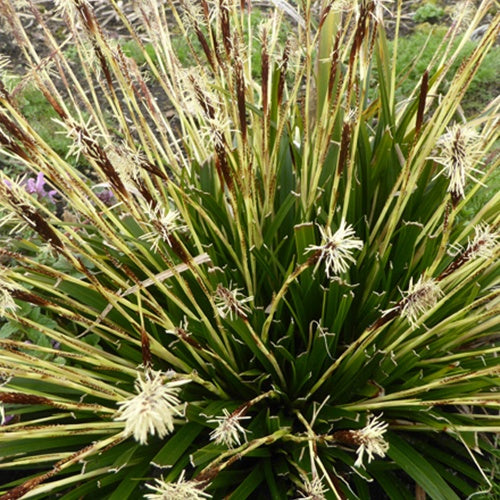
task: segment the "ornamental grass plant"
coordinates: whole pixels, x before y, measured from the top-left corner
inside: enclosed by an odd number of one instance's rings
[[[491,491],[495,433],[499,433],[498,259],[499,193],[493,193],[471,220],[463,214],[498,166],[498,98],[476,116],[464,116],[460,103],[476,71],[499,35],[497,14],[474,49],[451,73],[463,46],[494,4],[483,0],[470,20],[454,22],[414,90],[401,101],[395,91],[405,77],[395,72],[401,4],[378,0],[251,4],[229,0],[141,1],[130,18],[116,0],[107,3],[144,58],[142,67],[126,54],[87,0],[54,2],[67,30],[58,38],[35,3],[0,0],[2,24],[16,40],[28,70],[14,86],[7,83],[8,62],[4,59],[0,97],[0,149],[3,161],[27,172],[21,178],[0,173],[2,230],[0,284],[0,370],[2,499],[31,498],[167,499],[210,498],[408,499],[425,492],[430,498],[451,500]],[[37,87],[56,114],[59,130],[72,144],[65,154],[57,153],[29,123],[16,100],[24,85]],[[181,64],[174,49],[181,38],[191,54],[189,63]],[[40,25],[44,43],[30,37],[29,22]],[[384,22],[395,25],[395,39],[390,52]],[[255,28],[251,12],[260,9],[264,21]]]

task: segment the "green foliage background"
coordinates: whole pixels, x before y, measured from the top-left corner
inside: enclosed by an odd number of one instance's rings
[[[459,33],[459,22],[428,58],[426,51],[414,61],[409,49],[386,41],[380,1],[358,2],[357,9],[337,11],[327,2],[318,11],[308,2],[285,14],[281,8],[270,9],[264,25],[231,2],[184,5],[144,3],[139,34],[115,1],[109,3],[133,40],[121,44],[109,38],[89,4],[79,1],[66,5],[67,32],[73,44],[69,52],[45,29],[48,59],[42,59],[22,24],[29,14],[46,28],[36,8],[2,0],[0,10],[20,44],[29,71],[13,89],[3,82],[0,91],[0,149],[6,163],[43,177],[48,189],[30,195],[26,180],[2,173],[0,183],[3,236],[0,296],[5,322],[0,331],[1,401],[5,417],[0,434],[1,467],[17,473],[2,486],[5,498],[60,496],[66,500],[90,495],[119,500],[149,494],[156,478],[165,497],[188,485],[215,498],[303,497],[346,498],[412,498],[415,487],[436,499],[454,499],[493,489],[495,435],[498,431],[498,236],[500,195],[486,188],[498,167],[498,98],[466,120],[460,105],[494,48],[498,23],[492,22],[481,40],[471,46],[466,40],[488,13],[492,2],[482,1],[473,20]],[[455,192],[443,171],[443,135],[458,128],[475,132],[473,145],[455,136],[452,165],[464,165],[465,193]],[[120,407],[141,399],[138,382],[159,376],[162,382],[133,423],[120,420]],[[230,446],[213,438],[224,409],[244,426],[246,438]],[[38,126],[31,111],[39,105],[58,120],[63,144]],[[178,396],[182,404],[172,408],[173,430],[162,436],[153,419],[167,419],[169,411],[157,401],[159,393]],[[147,444],[137,442],[130,429],[150,422]],[[349,264],[339,273],[327,267],[343,253]],[[408,78],[401,77],[398,65],[407,57],[413,66]],[[58,191],[57,208],[46,193],[49,188]],[[191,59],[179,57],[179,36]]]

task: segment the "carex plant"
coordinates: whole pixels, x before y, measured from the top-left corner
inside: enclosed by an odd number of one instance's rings
[[[401,4],[380,1],[272,2],[261,8],[262,23],[254,23],[255,6],[230,0],[173,2],[141,1],[131,17],[114,0],[107,1],[114,22],[103,26],[88,0],[61,1],[42,13],[35,3],[0,0],[2,27],[15,37],[27,72],[14,84],[6,77],[13,67],[4,58],[0,91],[0,142],[3,161],[25,173],[19,177],[1,175],[2,246],[0,309],[4,319],[0,352],[1,388],[0,468],[5,472],[1,498],[169,498],[413,498],[415,489],[437,499],[459,499],[492,487],[490,454],[500,425],[498,414],[498,255],[499,193],[494,194],[471,219],[463,211],[499,165],[495,148],[499,101],[492,102],[477,116],[464,116],[459,103],[498,33],[498,16],[491,21],[473,52],[450,74],[462,46],[491,10],[492,2],[483,1],[465,25],[457,18],[412,94],[397,102],[396,89],[405,76],[395,74]],[[60,130],[72,145],[63,156],[45,142],[19,109],[18,98],[27,84],[38,89],[56,113]],[[133,40],[147,61],[140,67],[121,50],[121,39]],[[191,56],[181,62],[174,49],[182,44]],[[56,28],[45,20],[57,16],[61,21]],[[395,39],[389,51],[387,26]]]

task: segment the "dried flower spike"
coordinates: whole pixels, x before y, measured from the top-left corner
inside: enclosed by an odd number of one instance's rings
[[[115,418],[118,421],[125,421],[125,432],[133,435],[135,440],[142,444],[147,444],[148,434],[157,435],[162,438],[174,430],[174,415],[183,416],[183,412],[180,408],[182,403],[177,396],[180,386],[188,382],[187,380],[164,382],[164,373],[149,371],[144,375],[137,378],[135,385],[137,395],[118,403],[120,407]]]
[[[403,294],[404,296],[400,304],[401,315],[407,318],[411,325],[415,327],[419,317],[435,306],[439,298],[444,295],[436,281],[431,278],[424,278],[422,275],[414,285],[411,277],[408,290]]]
[[[356,262],[352,255],[353,250],[359,250],[363,248],[363,242],[359,239],[355,237],[355,232],[351,225],[347,226],[345,220],[342,220],[341,224],[336,232],[332,234],[331,227],[319,227],[321,238],[321,245],[309,245],[305,252],[319,252],[318,265],[321,261],[325,261],[325,271],[328,278],[331,279],[335,275],[345,272],[349,269],[349,265]]]
[[[151,485],[147,484],[146,487],[155,492],[144,495],[144,498],[151,500],[199,500],[213,497],[210,494],[203,491],[202,483],[192,480],[188,481],[184,480],[185,471],[182,472],[177,482],[173,483],[166,482],[162,479],[155,479],[157,485]]]
[[[240,411],[238,411],[231,413],[225,408],[223,410],[224,415],[216,417],[207,421],[209,423],[217,423],[218,425],[210,434],[210,439],[214,441],[217,444],[222,444],[232,449],[235,445],[241,446],[241,441],[240,434],[243,436],[246,442],[246,430],[241,426],[239,422],[244,419],[249,419],[252,417],[246,416],[242,416]]]

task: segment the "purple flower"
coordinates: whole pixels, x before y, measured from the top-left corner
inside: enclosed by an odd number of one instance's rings
[[[14,415],[5,415],[2,420],[1,419],[0,425],[6,425],[10,423],[14,418]]]
[[[37,176],[36,180],[32,178],[28,179],[25,186],[26,191],[30,194],[36,194],[39,200],[43,198],[47,198],[51,203],[55,203],[54,195],[58,194],[56,190],[50,190],[46,189],[46,184],[44,178],[44,174],[40,172]]]
[[[105,189],[97,193],[97,197],[106,205],[109,206],[116,202],[113,192],[110,189]]]

